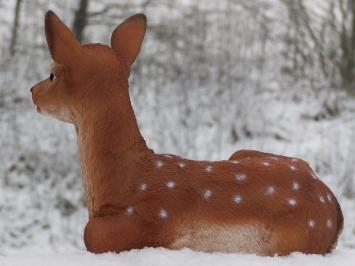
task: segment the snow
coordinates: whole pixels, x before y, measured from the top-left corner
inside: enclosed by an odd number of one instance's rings
[[[32,253],[21,253],[4,256],[0,256],[0,265],[3,266],[67,266],[108,266],[112,265],[127,266],[137,266],[141,265],[148,266],[173,266],[177,265],[192,266],[196,265],[200,266],[219,265],[227,266],[232,265],[245,266],[263,266],[267,265],[274,266],[313,266],[317,265],[326,266],[350,266],[355,260],[355,250],[347,249],[342,249],[336,250],[331,254],[325,256],[317,255],[307,255],[299,253],[294,253],[286,257],[262,257],[254,255],[244,254],[224,254],[216,253],[212,254],[197,252],[187,249],[176,251],[169,250],[161,248],[146,248],[141,250],[134,250],[117,254],[110,253],[95,255],[84,251],[69,253],[50,253],[46,254]]]

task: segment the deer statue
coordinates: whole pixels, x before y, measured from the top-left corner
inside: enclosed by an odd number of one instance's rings
[[[71,31],[51,10],[45,15],[45,34],[50,54],[53,61],[50,77],[40,82],[31,89],[33,101],[39,112],[73,124],[76,128],[85,197],[88,208],[89,220],[84,231],[84,241],[88,251],[96,253],[117,252],[148,247],[164,247],[170,249],[188,248],[199,251],[231,253],[235,252],[250,253],[266,256],[286,255],[296,251],[307,253],[324,254],[329,252],[335,247],[343,225],[342,211],[333,193],[315,174],[306,162],[299,159],[255,151],[237,151],[226,161],[196,161],[169,154],[157,154],[148,148],[139,130],[130,100],[128,80],[131,68],[140,50],[146,29],[146,17],[142,13],[129,17],[114,30],[111,37],[111,46],[99,44],[87,44],[82,46]]]

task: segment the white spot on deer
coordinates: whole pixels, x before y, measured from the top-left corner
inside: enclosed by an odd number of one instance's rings
[[[266,189],[265,194],[266,195],[268,195],[266,196],[274,194],[275,190],[274,186],[270,186]]]
[[[164,164],[164,162],[163,162],[159,160],[155,162],[157,168],[161,168]]]
[[[326,225],[328,228],[332,228],[332,223],[331,219],[327,219],[326,224]]]
[[[275,156],[271,156],[270,159],[275,160],[279,160],[279,158]]]
[[[173,156],[169,154],[164,154],[164,158],[165,157],[170,159],[174,157]]]
[[[233,197],[233,201],[237,204],[239,204],[237,205],[241,204],[242,200],[242,197],[240,195],[236,195]]]
[[[161,219],[165,219],[169,216],[168,215],[167,211],[163,208],[162,209],[161,208],[159,212],[159,216]]]
[[[331,197],[330,193],[327,193],[326,195],[329,202],[333,201],[332,200],[332,195]]]
[[[264,161],[263,160],[262,165],[266,166],[270,166],[270,163],[266,161]]]
[[[234,164],[239,164],[241,162],[238,160],[231,160],[230,162]]]
[[[211,198],[212,194],[212,191],[210,190],[205,190],[203,194],[204,199],[207,201]]]
[[[237,174],[236,173],[235,178],[237,182],[241,182],[245,180],[246,180],[247,177],[246,174]]]
[[[174,181],[170,180],[166,182],[166,186],[171,189],[175,187],[176,183]]]
[[[289,165],[289,167],[292,171],[296,171],[297,169],[298,168],[294,165]]]
[[[319,199],[321,203],[325,203],[325,200],[323,196],[319,196]]]
[[[131,206],[127,208],[126,211],[128,215],[132,215],[133,214],[133,210],[134,210],[132,206]]]
[[[297,205],[297,201],[295,199],[291,198],[289,199],[288,200],[288,204],[293,207],[295,207]]]
[[[140,191],[146,191],[147,187],[148,186],[144,183],[142,183],[139,187]]]
[[[296,158],[292,158],[291,161],[294,162],[298,162],[300,160]]]
[[[179,162],[178,164],[180,168],[184,168],[186,165],[187,164],[183,162]]]
[[[312,178],[316,180],[317,178],[318,180],[318,178],[314,172],[312,170],[311,174]]]
[[[208,172],[212,172],[212,167],[213,166],[209,165],[207,166],[206,166],[205,170]]]
[[[300,184],[297,182],[293,182],[292,187],[293,190],[299,190],[300,188]]]
[[[316,222],[312,219],[311,218],[308,222],[309,227],[314,228],[316,226]]]

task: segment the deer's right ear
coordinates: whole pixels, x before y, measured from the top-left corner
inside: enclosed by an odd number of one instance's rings
[[[48,11],[45,16],[45,33],[48,46],[52,59],[57,63],[69,66],[78,61],[81,51],[81,46],[79,42],[76,38],[73,33],[59,18],[54,12]]]

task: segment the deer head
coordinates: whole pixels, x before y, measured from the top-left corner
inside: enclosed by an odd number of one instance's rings
[[[53,62],[50,74],[48,78],[38,83],[31,89],[33,100],[37,107],[38,112],[49,115],[66,122],[75,123],[79,117],[83,117],[87,110],[93,111],[106,105],[114,98],[120,97],[126,103],[128,99],[128,80],[131,66],[134,62],[140,50],[146,28],[146,17],[142,14],[135,15],[127,19],[114,30],[111,37],[111,47],[106,45],[98,44],[81,45],[72,32],[52,11],[48,11],[45,17],[45,33],[48,46]]]

